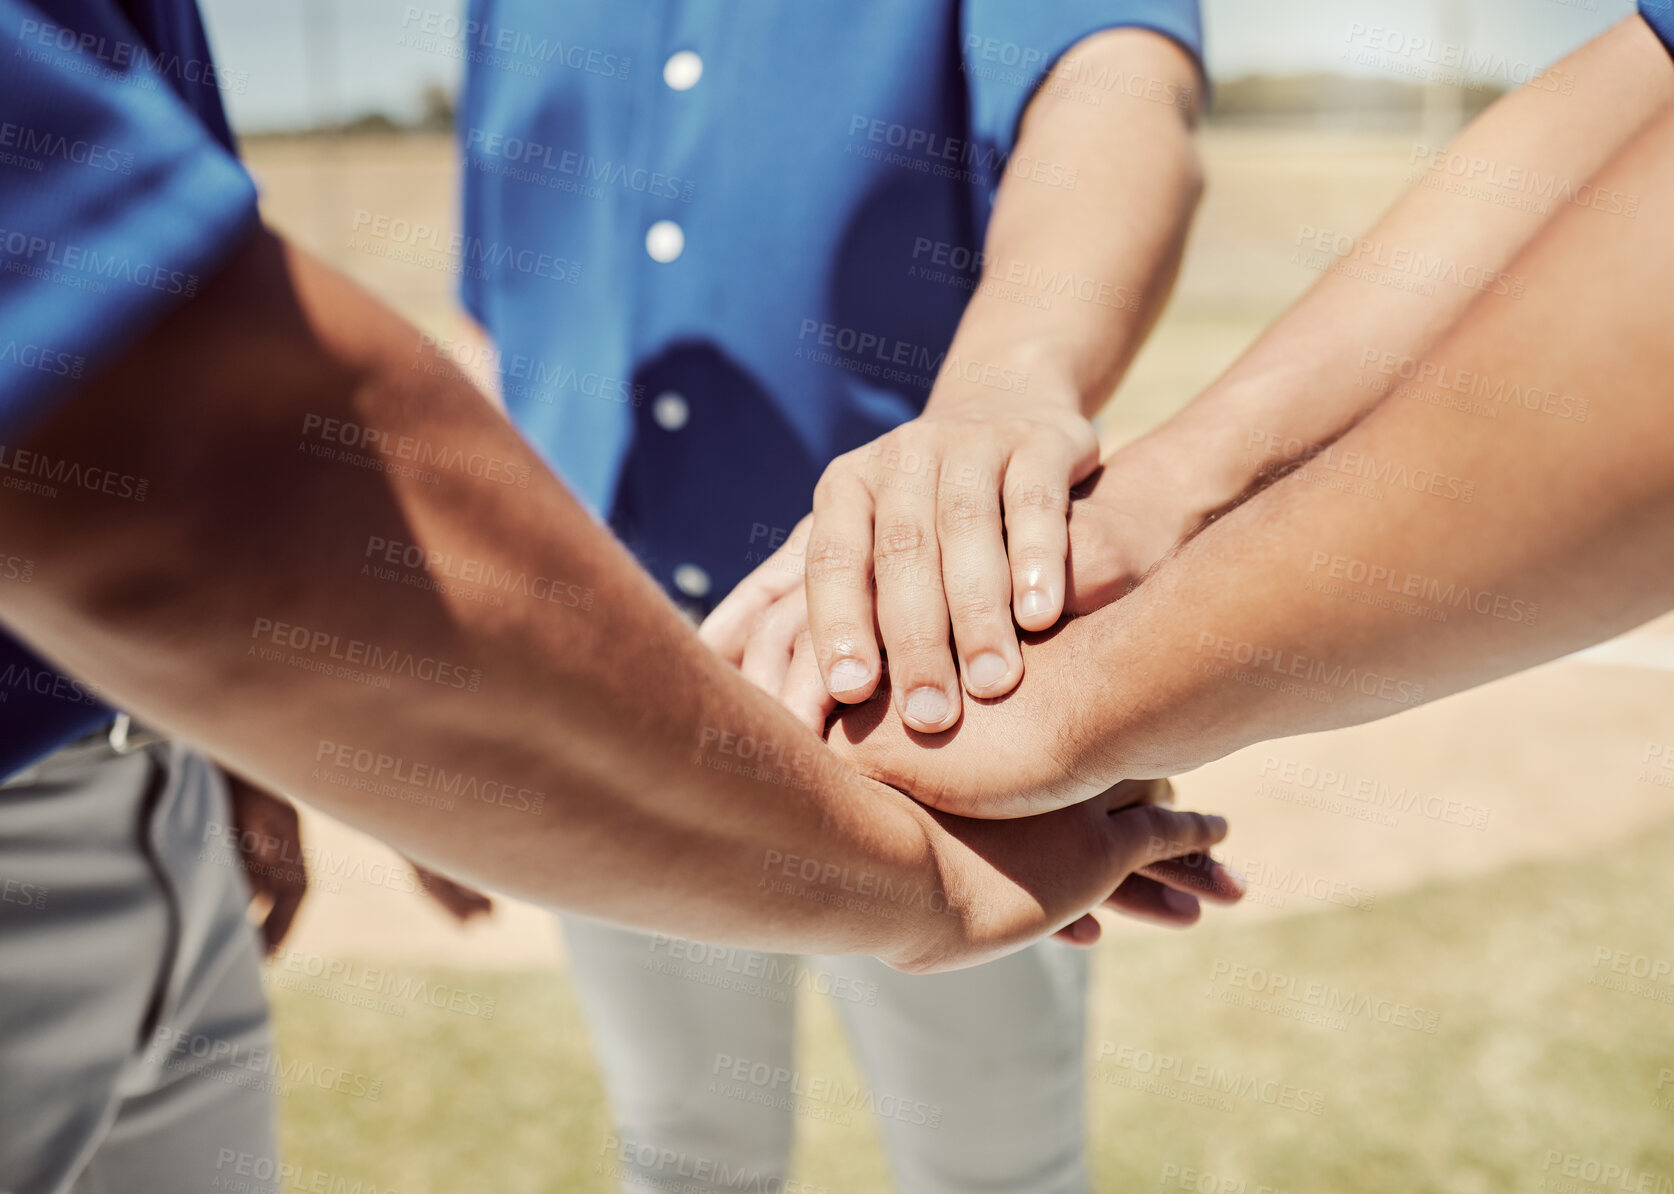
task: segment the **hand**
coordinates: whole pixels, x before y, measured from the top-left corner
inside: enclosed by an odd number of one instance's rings
[[[969,702],[960,725],[933,738],[916,733],[882,700],[844,709],[827,735],[834,752],[863,775],[904,791],[930,807],[970,817],[1001,818],[1028,816],[1087,799],[1120,777],[1138,778],[1170,775],[1203,762],[1193,728],[1147,701],[1145,675],[1173,675],[1182,665],[1137,643],[1120,676],[1088,663],[1100,653],[1100,622],[1106,632],[1126,616],[1118,610],[1105,619],[1068,618],[1048,634],[1026,636],[1022,648],[1031,677],[1015,691],[996,701]],[[1163,436],[1153,434],[1115,454],[1077,495],[1070,518],[1069,613],[1090,613],[1128,594],[1162,561],[1222,512],[1237,504],[1242,494],[1195,469],[1188,453],[1171,450]],[[805,648],[796,642],[780,699],[806,702],[807,685],[797,658]],[[1132,594],[1133,608],[1170,600],[1162,588]],[[761,617],[763,638],[779,619]],[[1112,719],[1124,727],[1113,737]]]
[[[1058,639],[1077,637],[1072,622],[1049,636],[1028,636],[1021,648],[1027,659],[1043,661],[1030,681],[998,701],[972,701],[955,729],[930,737],[908,727],[889,698],[889,681],[865,704],[847,706],[827,737],[835,752],[863,775],[908,793],[931,808],[970,817],[1014,819],[1090,799],[1121,775],[1080,775],[1075,762],[1081,726],[1100,698],[1084,681],[1066,685],[1059,674],[1074,655]],[[701,624],[700,638],[817,733],[825,734],[828,717],[838,707],[819,675],[807,619],[801,567],[811,519],[803,519],[779,550],[744,580]],[[1081,498],[1071,522],[1073,576],[1097,568],[1098,594],[1112,600],[1132,568],[1120,520],[1106,507]],[[1072,579],[1071,591],[1095,592],[1094,584]],[[1100,473],[1099,492],[1112,495],[1115,488]],[[1006,759],[1003,768],[993,765],[996,755]]]
[[[251,909],[262,936],[265,955],[271,957],[287,935],[308,888],[308,878],[301,847],[299,818],[295,807],[288,800],[257,787],[232,772],[223,770],[231,803],[241,863],[251,891]]]
[[[1242,898],[1245,888],[1242,878],[1204,852],[1148,866],[1125,879],[1103,904],[1122,915],[1170,927],[1184,928],[1196,923],[1201,915],[1200,894],[1217,903],[1232,903]],[[1114,807],[1123,808],[1141,804],[1173,806],[1174,790],[1169,779],[1124,781],[1111,790]],[[1102,927],[1090,912],[1052,936],[1071,945],[1088,946],[1098,941]]]
[[[1090,911],[1103,904],[1165,924],[1185,926],[1199,918],[1198,896],[1229,905],[1243,896],[1243,886],[1236,876],[1208,859],[1208,850],[1226,836],[1224,819],[1177,811],[1152,803],[1125,804],[1141,794],[1122,784],[1092,799],[1048,814],[1008,822],[976,821],[936,813],[931,839],[941,880],[939,893],[900,892],[897,898],[946,901],[947,916],[933,916],[931,938],[909,956],[885,959],[898,968],[918,973],[955,969],[1003,957],[1051,931],[1080,946],[1097,941],[1100,927]]]
[[[1122,449],[1074,490],[1067,523],[1068,552],[1063,609],[1074,616],[1089,613],[1127,594],[1157,564],[1212,516],[1217,492],[1190,464],[1188,453],[1172,451],[1166,438],[1154,434]],[[811,514],[800,522],[777,551],[747,576],[711,613],[700,628],[700,638],[759,687],[776,697],[810,728],[820,733],[838,703],[825,679],[809,621],[809,592],[804,583],[808,548],[815,521]]]
[[[1090,799],[1121,779],[1153,778],[1170,772],[1147,770],[1133,758],[1122,758],[1119,767],[1108,766],[1098,735],[1106,713],[1105,675],[1077,665],[1086,649],[1081,643],[1088,624],[1073,618],[1048,636],[1031,635],[1022,647],[1031,673],[1028,682],[998,701],[972,702],[959,726],[934,737],[916,732],[901,720],[884,691],[863,705],[846,707],[832,723],[828,740],[834,754],[863,775],[910,794],[921,803],[960,816],[986,818],[1026,817]]]
[[[241,863],[251,890],[251,908],[262,935],[265,955],[271,957],[286,938],[309,885],[302,846],[298,813],[291,801],[254,785],[234,773],[223,769],[232,807]],[[458,922],[465,923],[474,916],[487,914],[493,909],[490,897],[408,860],[423,890]]]
[[[879,634],[901,716],[913,729],[929,733],[948,730],[962,715],[961,685],[972,697],[993,698],[1013,690],[1024,673],[1015,626],[1035,631],[1055,624],[1064,606],[1069,490],[1097,466],[1098,443],[1090,422],[1068,407],[979,396],[938,400],[935,394],[925,414],[831,463],[816,488],[807,550],[807,615],[815,669],[830,696],[847,704],[867,700],[882,679]],[[950,628],[959,665],[948,649]]]
[[[1092,731],[1081,728],[1100,698],[1096,688],[1061,683],[1058,674],[1074,656],[1063,640],[1076,638],[1074,622],[1047,637],[1029,636],[1021,648],[1027,657],[1045,662],[1040,675],[998,701],[971,702],[957,728],[930,738],[909,727],[890,701],[887,685],[866,704],[849,706],[831,727],[828,739],[835,752],[865,776],[908,793],[926,806],[969,817],[1014,819],[1092,798],[1120,775],[1081,775],[1075,762]],[[824,734],[828,717],[837,706],[818,674],[801,579],[810,520],[804,519],[774,555],[757,568],[713,611],[700,628],[700,638],[816,732]],[[1097,569],[1099,595],[1112,592],[1131,569],[1119,523],[1102,505],[1071,521],[1073,564]]]

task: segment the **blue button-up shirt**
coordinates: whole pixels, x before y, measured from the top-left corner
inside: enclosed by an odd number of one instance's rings
[[[257,217],[254,184],[235,160],[218,90],[234,82],[213,67],[193,0],[0,0],[0,230],[0,480],[10,502],[49,501],[64,486],[96,487],[110,502],[144,500],[144,478],[116,477],[100,461],[47,458],[18,448],[29,424],[201,285],[253,228]],[[0,629],[0,778],[111,717],[87,686],[57,672]],[[0,588],[36,582],[31,562],[10,551],[0,527]]]
[[[1078,185],[1075,165],[1013,155],[1024,106],[1061,58],[1054,85],[1095,104],[1123,91],[1185,106],[1193,97],[1064,55],[1078,40],[1113,25],[1151,28],[1200,53],[1197,0],[641,0],[555,5],[548,0],[476,0],[461,36],[469,65],[460,121],[465,160],[465,303],[494,338],[507,406],[532,443],[593,510],[607,517],[657,579],[703,608],[737,582],[809,508],[812,489],[827,462],[920,413],[981,268],[980,250],[995,189],[1009,170],[1064,189]],[[1083,280],[1025,279],[1032,294]]]

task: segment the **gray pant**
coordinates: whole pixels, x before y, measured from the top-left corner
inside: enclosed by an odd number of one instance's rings
[[[744,1189],[816,1194],[827,1186],[816,1172],[802,1185],[785,1181],[795,1124],[876,1120],[898,1190],[913,1194],[1084,1194],[1090,1184],[1084,1156],[1084,1053],[1090,956],[1051,940],[982,966],[946,974],[913,977],[866,956],[806,958],[713,946],[568,917],[564,922],[570,976],[589,1024],[617,1129],[599,1147],[599,1169],[626,1191],[724,1192]],[[802,990],[825,995],[837,1007],[861,1074],[858,1085],[795,1057],[795,1000]]]
[[[244,915],[249,891],[233,856],[208,829],[231,819],[224,782],[213,764],[177,745],[157,744],[121,754],[95,743],[63,750],[0,789],[0,1194],[250,1194],[271,1188],[239,1174],[272,1173],[277,1153],[275,1085],[262,1070],[271,1051],[257,937]]]

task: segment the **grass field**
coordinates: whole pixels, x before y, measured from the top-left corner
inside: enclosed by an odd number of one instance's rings
[[[1179,1188],[1190,1171],[1240,1183],[1225,1190],[1389,1194],[1616,1190],[1563,1175],[1564,1166],[1615,1165],[1631,1176],[1621,1189],[1666,1192],[1674,1181],[1674,984],[1667,976],[1619,991],[1600,982],[1674,957],[1667,910],[1674,905],[1674,822],[1621,849],[1418,890],[1365,909],[1343,908],[1237,928],[1208,922],[1190,934],[1150,934],[1101,945],[1089,1049],[1092,1152],[1100,1192]],[[403,1194],[608,1192],[607,1118],[576,1008],[561,976],[435,972],[428,978],[495,1003],[491,1020],[406,1001],[403,1014],[346,1007],[315,994],[275,989],[281,1045],[293,1057],[329,1062],[384,1083],[376,1102],[303,1086],[285,1098],[285,1153],[293,1165]],[[884,1162],[871,1123],[859,1115],[850,1126],[802,1122],[794,1176],[834,1192],[887,1190]],[[830,1009],[815,996],[803,1006],[803,1069],[851,1084],[858,1081]],[[1338,1011],[1321,1024],[1300,1021],[1309,983],[1328,987]],[[1293,979],[1290,999],[1257,972]],[[1201,1064],[1215,1073],[1207,1086],[1190,1081]],[[1262,989],[1281,1014],[1254,1003]]]

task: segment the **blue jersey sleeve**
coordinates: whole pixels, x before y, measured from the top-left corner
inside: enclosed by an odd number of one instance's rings
[[[1639,0],[1639,11],[1644,20],[1649,24],[1672,54],[1674,54],[1674,0]]]
[[[1013,149],[1024,110],[1037,88],[1075,43],[1101,30],[1122,27],[1146,28],[1173,39],[1202,63],[1203,37],[1199,0],[962,0],[960,31],[974,138],[1008,155]],[[1091,98],[1115,88],[1133,95],[1183,107],[1192,105],[1195,98],[1175,85],[1158,80],[1116,77],[1116,72],[1066,63],[1064,87],[1087,92]]]
[[[0,77],[0,442],[16,436],[29,418],[66,393],[200,286],[256,224],[254,184],[232,155],[216,91],[218,80],[192,12],[191,37],[158,43],[155,31],[141,32],[117,0],[0,0],[6,68]]]

